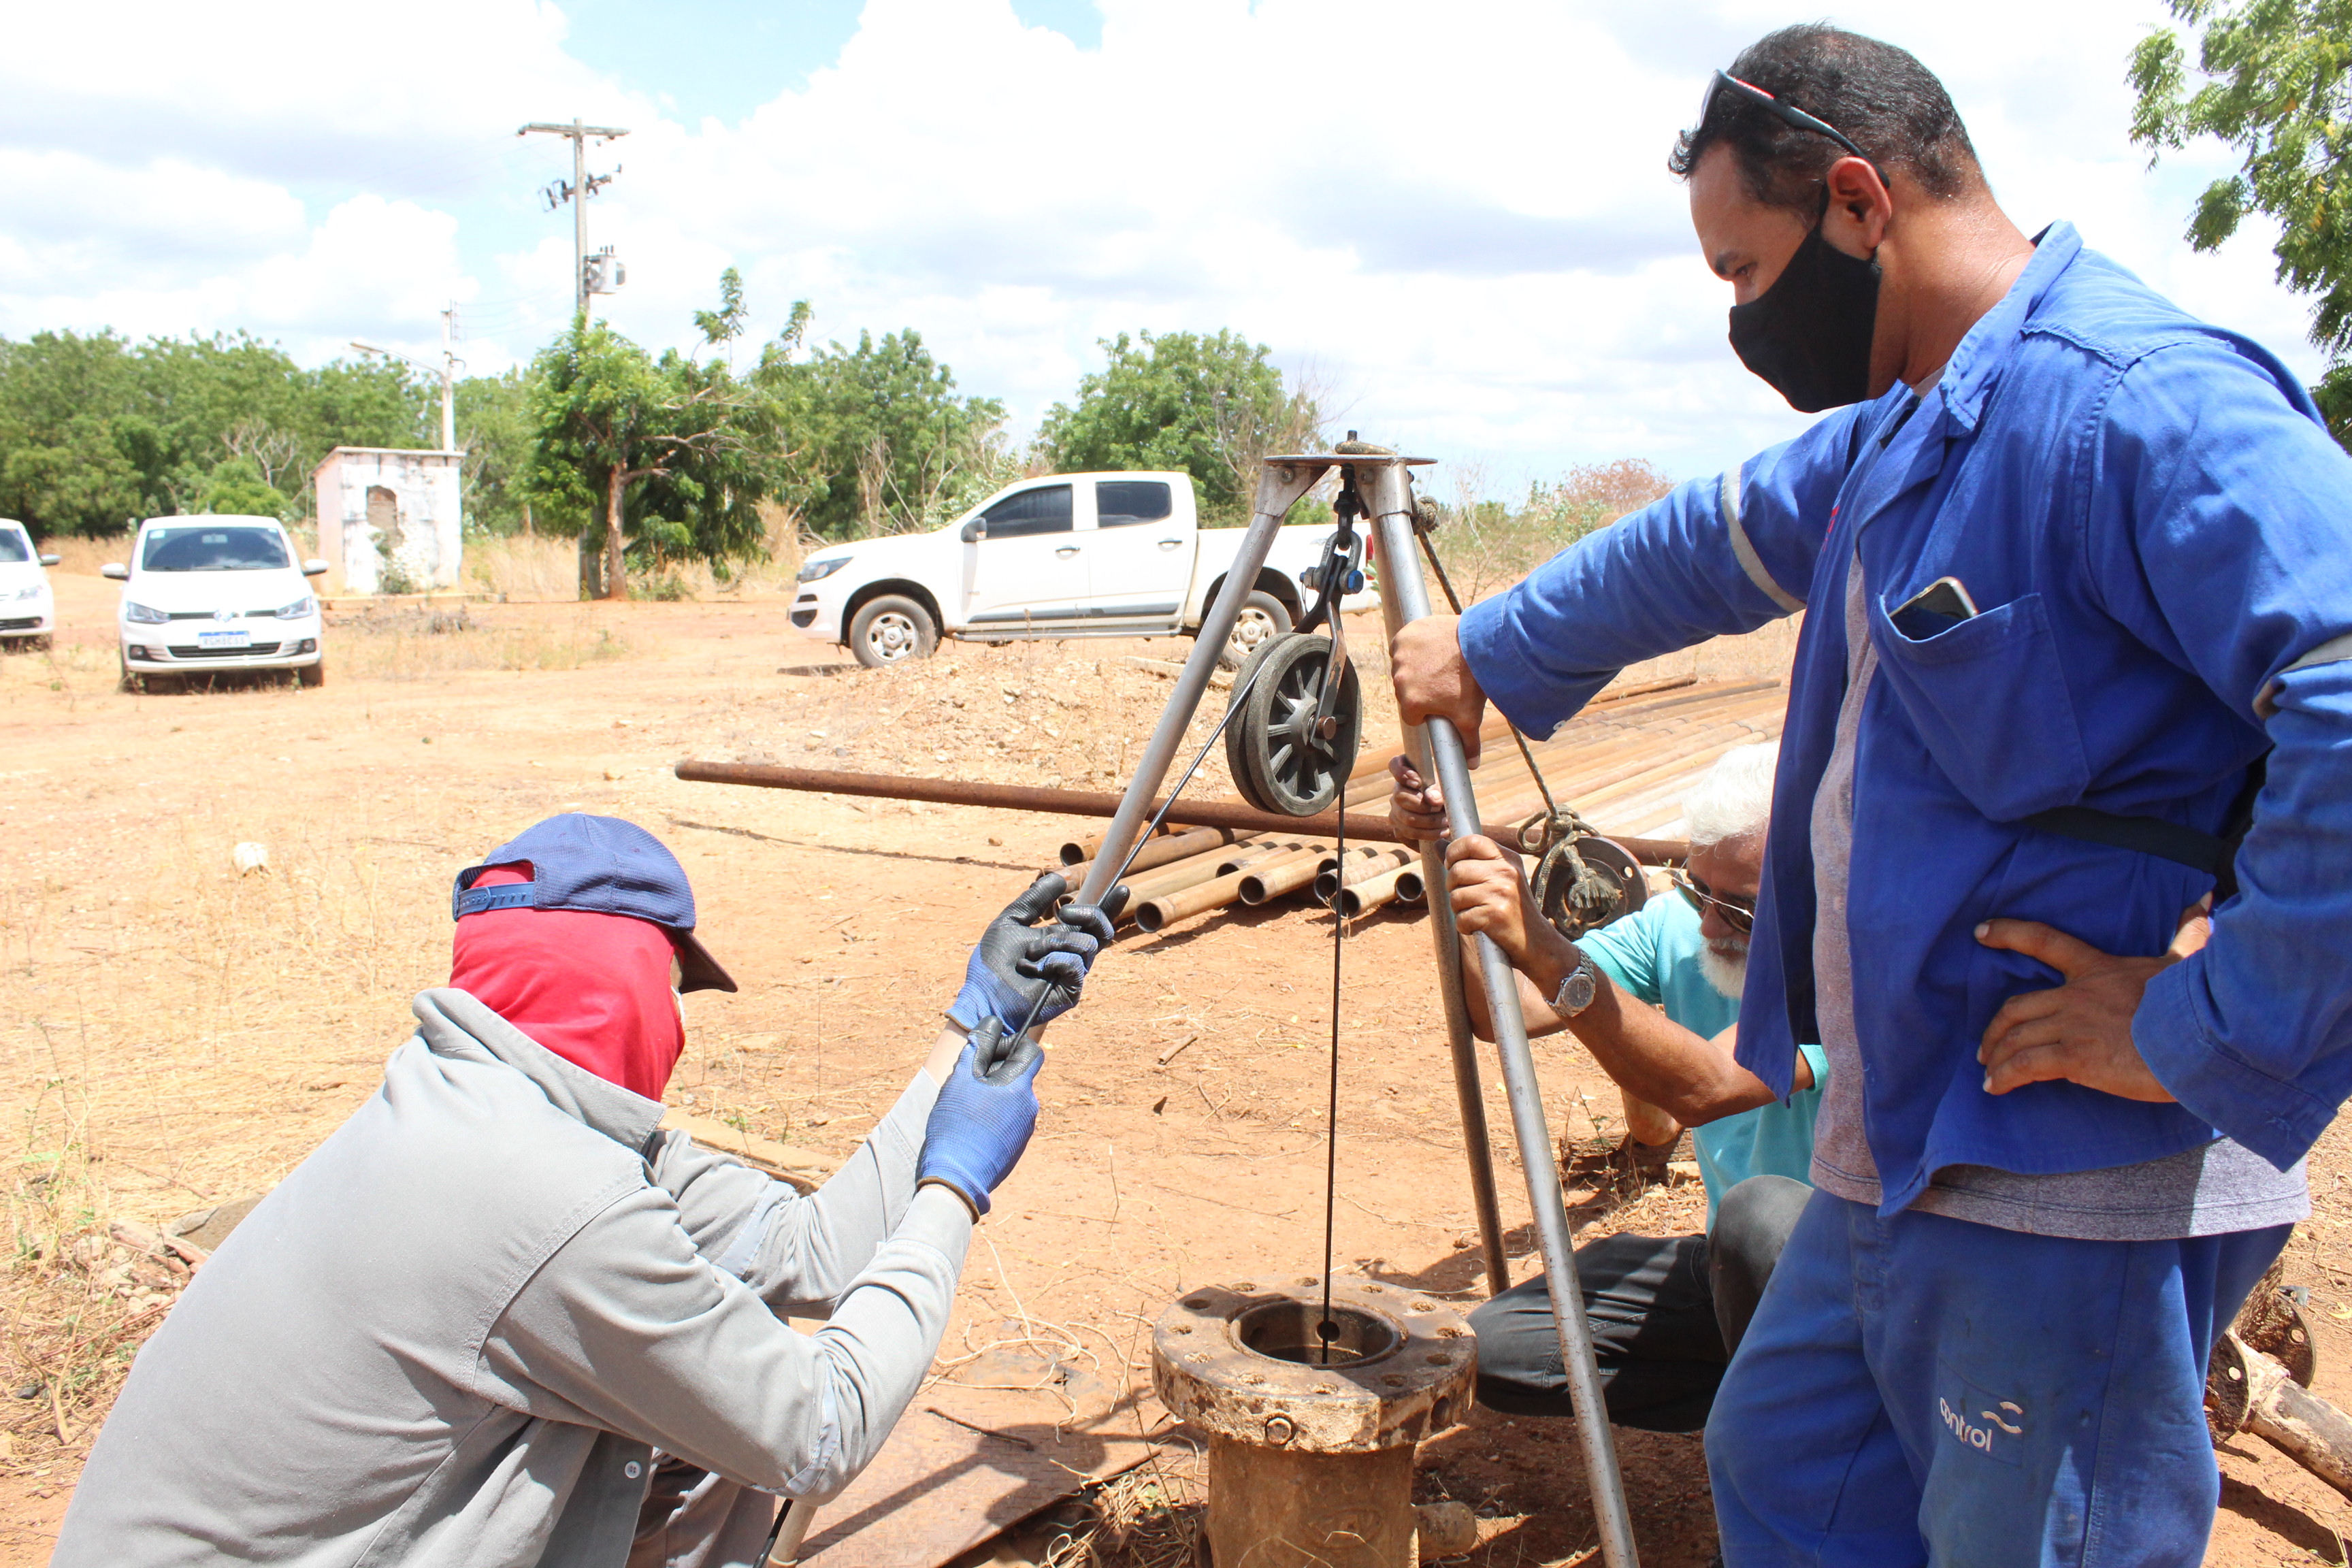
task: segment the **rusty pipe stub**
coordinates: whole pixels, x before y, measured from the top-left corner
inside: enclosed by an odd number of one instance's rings
[[[1318,1276],[1205,1286],[1188,1292],[1167,1310],[1154,1328],[1154,1387],[1171,1412],[1206,1432],[1251,1446],[1326,1454],[1361,1453],[1410,1446],[1452,1424],[1469,1405],[1475,1368],[1475,1338],[1462,1316],[1421,1291],[1357,1279],[1335,1278],[1332,1283],[1333,1358],[1321,1362],[1322,1278]]]

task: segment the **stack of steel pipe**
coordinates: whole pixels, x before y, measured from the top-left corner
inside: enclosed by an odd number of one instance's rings
[[[1360,756],[1344,791],[1344,811],[1287,820],[1232,801],[1181,801],[1171,810],[1177,823],[1139,844],[1123,876],[1131,891],[1125,917],[1148,932],[1238,902],[1256,904],[1307,890],[1352,918],[1426,897],[1420,868],[1396,843],[1387,818],[1389,752],[1377,748]],[[1698,684],[1663,682],[1601,699],[1531,751],[1554,799],[1575,809],[1647,863],[1673,863],[1685,851],[1681,844],[1633,837],[1674,820],[1690,780],[1729,747],[1778,735],[1786,693],[1778,682]],[[1079,792],[698,761],[677,764],[677,777],[691,780],[1109,817],[1118,797]],[[1505,840],[1542,806],[1540,795],[1500,717],[1491,713],[1480,734],[1484,763],[1479,778],[1484,831]],[[1100,833],[1072,837],[1059,847],[1062,873],[1073,889],[1083,882],[1103,841]],[[1342,829],[1349,847],[1344,867],[1332,846]],[[1195,816],[1223,826],[1185,826],[1187,811]]]
[[[1379,874],[1338,889],[1332,901],[1339,915],[1349,920],[1371,913],[1393,902],[1419,904],[1425,898],[1425,886],[1420,866],[1411,863],[1392,866]]]
[[[1138,889],[1130,897],[1131,918],[1143,931],[1155,932],[1179,921],[1225,907],[1243,899],[1243,889],[1267,868],[1329,854],[1331,847],[1328,842],[1295,838],[1255,840],[1246,853],[1219,859],[1213,876],[1176,886],[1157,883]]]
[[[1318,869],[1313,889],[1317,900],[1328,904],[1342,888],[1375,878],[1417,858],[1413,850],[1402,846],[1371,845],[1350,847],[1350,861],[1343,871],[1335,857],[1326,858]]]

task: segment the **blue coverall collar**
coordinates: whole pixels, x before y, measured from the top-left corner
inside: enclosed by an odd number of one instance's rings
[[[2033,237],[2035,254],[2004,296],[1969,330],[1945,367],[1939,381],[1946,418],[1959,430],[1974,431],[1984,404],[2032,313],[2049,290],[2084,249],[2080,235],[2072,224],[2058,220]]]

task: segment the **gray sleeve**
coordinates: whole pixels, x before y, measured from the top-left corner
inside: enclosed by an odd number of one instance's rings
[[[827,1326],[811,1336],[795,1331],[738,1280],[719,1271],[696,1252],[666,1192],[646,1187],[598,1213],[538,1271],[490,1329],[479,1362],[482,1396],[537,1415],[622,1432],[747,1485],[797,1497],[823,1498],[839,1490],[873,1458],[915,1394],[942,1337],[973,1224],[967,1207],[949,1191],[927,1188],[905,1205],[902,1221],[841,1291]]]
[[[652,1180],[677,1201],[680,1221],[697,1247],[714,1266],[741,1280],[779,1313],[823,1318],[903,1220],[915,1195],[917,1169],[937,1088],[928,1073],[919,1070],[892,1109],[845,1164],[814,1194],[806,1195],[725,1155],[701,1148],[680,1133],[663,1134],[650,1162]]]

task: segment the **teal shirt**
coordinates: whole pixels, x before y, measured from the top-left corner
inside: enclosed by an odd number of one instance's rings
[[[1737,1022],[1739,1003],[1716,989],[1705,976],[1700,957],[1705,946],[1698,912],[1679,893],[1653,898],[1642,910],[1580,939],[1578,945],[1623,990],[1644,1003],[1661,1006],[1670,1020],[1709,1039]],[[1800,1047],[1811,1068],[1815,1086],[1780,1100],[1691,1129],[1707,1198],[1707,1226],[1711,1231],[1722,1193],[1754,1174],[1773,1173],[1810,1184],[1815,1119],[1827,1073],[1826,1056],[1819,1044]]]

